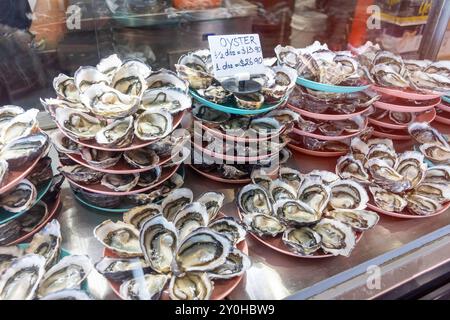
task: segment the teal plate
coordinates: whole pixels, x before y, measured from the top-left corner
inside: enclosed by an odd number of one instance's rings
[[[442,100],[448,103],[450,103],[450,96],[444,96],[443,95]]]
[[[313,90],[328,92],[337,93],[352,93],[362,91],[367,89],[371,86],[370,85],[358,86],[340,86],[334,85],[324,84],[310,80],[300,77],[298,77],[296,81],[297,84]]]
[[[280,106],[288,100],[285,99],[276,104],[265,104],[260,108],[255,110],[243,109],[237,107],[232,103],[228,103],[227,105],[223,105],[217,104],[206,99],[202,97],[194,90],[190,89],[189,91],[192,97],[199,102],[211,108],[227,113],[231,114],[244,115],[255,115],[268,112]]]
[[[52,179],[48,179],[50,180],[43,182],[40,187],[37,191],[37,197],[35,201],[29,209],[21,212],[15,213],[10,212],[3,209],[0,209],[0,224],[6,223],[7,222],[13,219],[19,218],[21,216],[26,213],[39,202],[49,189],[52,183]]]
[[[91,209],[104,213],[124,213],[128,211],[132,208],[136,206],[137,205],[132,204],[126,205],[120,208],[106,208],[95,205],[86,200],[81,194],[77,192],[72,189],[73,194],[75,197],[77,201],[78,201],[85,206]],[[177,171],[177,173],[181,175],[184,179],[185,175],[185,171],[184,166],[180,166],[180,167]],[[155,203],[159,203],[162,201],[158,201]]]

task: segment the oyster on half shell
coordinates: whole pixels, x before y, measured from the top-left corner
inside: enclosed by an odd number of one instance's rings
[[[120,257],[137,257],[142,256],[142,251],[139,242],[139,231],[134,226],[121,221],[113,222],[110,220],[105,220],[94,229],[94,236],[99,241],[107,248],[111,250]]]
[[[285,231],[282,238],[283,242],[289,247],[296,252],[302,255],[310,255],[317,251],[321,246],[321,237],[319,233],[308,227],[303,227],[299,228],[290,228]]]
[[[321,248],[326,252],[334,255],[338,255],[349,256],[354,247],[356,243],[355,235],[350,227],[339,221],[334,219],[324,218],[312,229],[321,236]]]
[[[96,142],[104,146],[109,147],[122,148],[127,147],[132,144],[133,140],[134,132],[134,119],[131,115],[124,118],[120,118],[115,120],[106,126],[102,128],[96,133],[95,138]]]

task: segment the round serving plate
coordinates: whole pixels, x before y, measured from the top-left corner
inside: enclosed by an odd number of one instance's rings
[[[120,207],[116,208],[107,208],[96,205],[84,198],[82,194],[72,189],[73,194],[76,200],[87,207],[103,213],[118,213],[122,214],[128,211],[132,208],[137,206],[136,204],[121,202]],[[184,166],[180,166],[177,172],[179,174],[184,178],[185,176],[185,171]],[[160,201],[156,201],[155,203],[160,203]],[[147,191],[151,193],[152,190]],[[170,176],[168,179],[172,178]]]
[[[436,216],[441,214],[450,208],[450,202],[448,202],[444,205],[443,205],[442,209],[430,215],[423,215],[425,216],[416,215],[408,213],[407,209],[404,209],[402,213],[399,213],[386,211],[373,204],[369,202],[367,205],[368,208],[379,213],[390,216],[398,218],[407,219],[417,219],[428,218]]]
[[[310,80],[306,79],[302,77],[297,77],[296,83],[304,87],[315,90],[320,91],[336,93],[352,93],[362,91],[368,89],[371,85],[351,86],[344,86],[325,84]]]
[[[296,112],[302,116],[304,116],[315,119],[322,120],[330,121],[337,120],[346,120],[363,114],[372,106],[369,106],[358,111],[353,113],[347,114],[335,114],[319,113],[315,113],[299,108],[296,107],[288,103],[288,107],[295,112]]]
[[[0,194],[2,194],[12,189],[13,188],[31,172],[42,157],[38,157],[37,159],[30,164],[25,165],[22,167],[18,169],[13,169],[15,170],[8,169],[8,172],[5,180],[3,184],[4,185],[0,187]]]
[[[244,274],[240,275],[230,279],[218,280],[220,279],[213,280],[214,284],[214,288],[210,300],[222,300],[228,296],[237,286],[243,278]],[[110,286],[113,291],[119,298],[123,299],[120,294],[120,287],[121,283],[108,280]],[[245,254],[248,255],[248,245],[245,239],[237,244],[237,248]],[[118,257],[110,250],[105,248],[103,251],[103,257]],[[165,289],[162,294],[160,300],[170,300],[169,294],[167,289]]]
[[[443,124],[450,125],[450,119],[440,116],[437,115],[435,118],[435,121]]]
[[[427,94],[404,90],[390,88],[377,86],[376,85],[372,85],[372,89],[377,92],[380,93],[400,98],[414,100],[429,100],[439,98],[443,95],[443,93],[433,92],[427,93]]]
[[[388,114],[381,119],[374,119],[369,117],[369,123],[376,125],[380,127],[398,130],[407,129],[409,124],[398,124],[394,123],[389,119]],[[436,114],[436,110],[433,108],[415,116],[414,122],[425,122],[430,123],[435,120]]]
[[[440,98],[439,97],[429,101],[429,104],[420,106],[408,105],[400,105],[387,102],[379,101],[374,102],[374,106],[381,109],[398,112],[423,112],[432,109],[436,106],[441,102]]]
[[[293,128],[292,132],[299,135],[304,136],[306,136],[314,138],[321,140],[330,141],[338,141],[351,138],[359,134],[366,128],[368,123],[368,119],[366,118],[364,123],[364,127],[359,131],[352,133],[343,135],[335,136],[328,136],[321,134],[317,134],[313,132],[307,132],[295,127]]]
[[[48,208],[48,216],[38,225],[30,232],[24,234],[15,240],[6,245],[8,246],[13,245],[23,242],[28,239],[32,237],[32,236],[43,228],[47,223],[53,219],[54,219],[58,212],[59,207],[61,202],[61,197],[59,193],[54,200],[48,203],[46,203]]]
[[[393,140],[400,140],[404,141],[412,139],[410,138],[412,137],[408,134],[403,135],[399,134],[395,134],[382,132],[375,130],[372,133],[373,136],[379,138],[387,138]]]
[[[197,101],[206,106],[216,110],[231,114],[244,115],[255,115],[268,112],[277,108],[285,103],[288,99],[285,99],[275,104],[264,104],[258,109],[243,109],[239,108],[231,103],[224,105],[218,104],[210,101],[202,97],[194,90],[190,89],[189,91],[192,97]]]
[[[141,187],[137,186],[130,191],[122,192],[117,192],[110,189],[104,186],[99,183],[89,185],[76,182],[67,177],[68,182],[75,186],[91,192],[96,193],[108,195],[113,195],[121,196],[128,195],[145,192],[161,184],[172,176],[177,170],[180,165],[179,164],[168,167],[163,168],[161,176],[159,180],[155,184],[145,187]]]
[[[282,240],[282,234],[274,237],[267,236],[269,237],[262,237],[250,231],[247,232],[255,239],[266,246],[274,250],[283,254],[299,258],[314,259],[326,258],[335,257],[334,255],[325,253],[320,249],[311,255],[302,255],[291,250],[289,248]],[[363,232],[354,232],[356,237],[356,245],[360,241],[363,235]],[[237,209],[238,215],[242,222],[243,218],[239,209]]]
[[[295,144],[291,143],[290,142],[287,146],[292,150],[300,153],[312,156],[319,157],[339,157],[347,154],[349,152],[347,151],[325,151],[311,150],[307,149]]]
[[[438,106],[437,104],[437,108],[446,112],[450,112],[450,106],[445,105],[447,104],[441,103]]]
[[[158,163],[154,164],[154,165],[143,168],[135,168],[131,167],[122,156],[118,163],[113,166],[106,168],[100,168],[93,166],[89,164],[78,154],[72,154],[66,153],[65,155],[72,160],[77,163],[84,166],[97,171],[106,173],[117,174],[129,174],[145,172],[150,170],[158,166],[162,166],[171,160],[171,156],[168,156],[160,158]]]
[[[125,151],[137,149],[147,146],[160,140],[161,139],[156,139],[149,141],[144,141],[137,139],[139,138],[134,137],[133,142],[130,146],[122,148],[111,148],[103,146],[95,142],[95,140],[81,140],[75,139],[66,133],[61,127],[58,122],[55,122],[60,131],[68,138],[82,146],[100,150],[109,151]],[[175,129],[181,122],[185,113],[184,111],[176,113],[173,118],[173,128]]]
[[[18,218],[29,211],[30,210],[43,198],[49,189],[52,184],[52,179],[48,179],[50,180],[45,181],[38,186],[39,188],[37,191],[37,195],[36,199],[30,207],[26,210],[19,212],[16,213],[10,212],[1,208],[0,209],[0,224],[2,224],[14,219]]]
[[[226,141],[247,142],[256,142],[265,141],[276,138],[277,137],[281,135],[286,131],[284,127],[280,132],[272,135],[260,135],[259,134],[257,138],[252,138],[244,136],[245,137],[240,137],[226,134],[217,129],[209,127],[202,122],[201,125],[203,130],[204,130],[208,133],[219,139],[222,139]]]

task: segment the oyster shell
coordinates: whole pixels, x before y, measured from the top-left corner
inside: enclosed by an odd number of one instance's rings
[[[310,255],[317,251],[321,246],[321,236],[316,232],[312,229],[308,227],[303,227],[299,228],[290,228],[285,231],[282,238],[283,242],[294,251],[302,255]]]
[[[30,300],[34,298],[38,285],[44,274],[45,270],[45,258],[40,255],[34,254],[28,254],[14,260],[6,271],[0,276],[0,300]]]
[[[150,149],[146,148],[141,148],[139,149],[130,150],[123,152],[123,156],[127,163],[129,163],[132,167],[139,168],[146,168],[154,166],[160,161],[159,157],[156,152]]]
[[[189,272],[190,271],[208,271],[216,268],[224,263],[230,251],[231,245],[230,241],[225,237],[207,228],[198,228],[184,239],[180,244],[177,250],[175,257],[177,264],[181,271]]]
[[[192,203],[193,199],[193,194],[191,190],[187,188],[180,188],[173,191],[163,200],[161,204],[163,216],[169,221],[173,221],[179,211],[186,205]]]
[[[406,198],[407,204],[407,208],[411,213],[424,216],[424,215],[428,215],[433,214],[442,209],[442,205],[437,201],[433,199],[416,193],[411,193]]]
[[[133,116],[129,116],[124,118],[120,118],[115,120],[106,126],[102,128],[96,133],[95,138],[96,142],[106,147],[123,148],[127,147],[132,144],[133,140],[134,132],[134,120]]]
[[[58,152],[59,153],[63,153],[78,154],[79,152],[79,145],[75,142],[62,133],[61,131],[57,130],[52,133],[50,137],[53,145]]]
[[[53,175],[52,166],[51,168],[52,162],[52,161],[50,157],[46,156],[46,157],[40,159],[36,165],[32,170],[27,176],[27,178],[30,182],[36,186],[38,186],[43,183],[52,179]]]
[[[320,220],[321,216],[321,212],[317,212],[305,203],[297,200],[287,199],[283,199],[275,202],[274,207],[274,213],[280,220],[286,224],[296,226],[304,226],[314,224]]]
[[[257,213],[271,215],[272,213],[272,205],[268,194],[263,188],[258,185],[250,184],[243,187],[239,192],[237,196],[237,203],[239,208],[243,214],[252,214]]]
[[[185,80],[189,82],[190,87],[197,90],[202,89],[209,87],[212,83],[214,79],[208,72],[208,68],[204,60],[195,54],[190,53],[185,55],[181,56],[178,62],[175,66],[178,76]]]
[[[19,217],[18,220],[21,226],[21,231],[28,233],[32,231],[39,225],[44,222],[47,217],[49,213],[47,205],[44,201],[40,201],[29,210],[28,210],[27,214],[25,214]]]
[[[0,187],[4,185],[6,181],[8,174],[8,162],[2,159],[0,159]]]
[[[293,187],[279,179],[272,181],[269,188],[269,193],[273,200],[275,201],[283,199],[296,199],[297,197],[297,191]]]
[[[75,83],[74,79],[64,74],[60,73],[57,77],[54,78],[53,83],[53,87],[59,98],[75,103],[80,102],[80,98],[78,89]]]
[[[24,253],[22,249],[17,246],[4,246],[0,247],[0,276],[2,275],[4,271],[8,269],[11,263],[17,258],[21,257]]]
[[[433,162],[443,164],[450,164],[450,147],[447,147],[440,145],[432,143],[426,143],[419,146],[420,150],[426,158]]]
[[[103,125],[101,121],[96,118],[89,115],[85,113],[79,111],[71,110],[64,108],[57,108],[55,112],[55,119],[67,135],[76,140],[87,140],[95,138],[96,134],[102,129]]]
[[[385,161],[378,159],[370,159],[367,163],[368,169],[374,182],[392,192],[398,193],[402,192],[411,188],[411,182],[404,177],[387,164]]]
[[[208,107],[204,105],[199,104],[195,105],[194,103],[194,106],[192,110],[192,114],[195,119],[203,122],[207,123],[209,127],[216,127],[230,119],[230,114],[219,111]]]
[[[175,88],[169,88],[159,88],[146,90],[143,95],[140,108],[146,111],[152,111],[165,110],[172,114],[173,114],[189,109],[192,105],[192,101],[190,97],[184,92],[179,90]]]
[[[265,214],[255,213],[256,214],[251,214],[244,216],[244,222],[250,229],[261,237],[266,236],[270,236],[274,237],[281,233],[285,230],[285,226],[275,217],[269,214]]]
[[[139,174],[104,174],[101,180],[101,184],[106,187],[117,192],[127,192],[133,189],[138,183],[140,176]]]
[[[25,251],[26,254],[39,254],[46,259],[45,268],[47,269],[53,265],[58,259],[60,254],[62,237],[61,238],[60,223],[55,219],[50,222],[40,231],[34,235],[28,247]]]
[[[134,58],[132,59],[128,59],[124,61],[121,67],[122,68],[136,70],[144,79],[150,76],[152,70],[151,69],[146,63],[139,59]]]
[[[303,177],[301,173],[297,170],[287,167],[281,167],[279,171],[279,177],[280,179],[288,184],[296,190],[298,190],[303,181]]]
[[[364,167],[363,163],[352,155],[346,155],[339,158],[337,162],[336,168],[336,172],[340,178],[345,179],[352,179],[362,183],[367,183],[369,180],[369,176]]]
[[[206,273],[189,272],[178,275],[172,277],[170,281],[169,288],[169,295],[172,300],[208,300],[211,296],[214,286],[213,282],[211,281]]]
[[[352,180],[341,180],[336,182],[331,185],[331,197],[329,203],[330,206],[335,209],[348,209],[361,210],[365,208],[369,199],[367,193],[363,187],[358,183]]]
[[[75,71],[74,76],[74,82],[80,93],[82,93],[92,86],[96,84],[102,84],[106,85],[110,82],[108,76],[97,70],[97,68],[90,66],[83,66]]]
[[[413,192],[414,194],[423,196],[435,200],[440,203],[444,203],[450,201],[450,186],[446,185],[425,182],[420,184],[415,188]]]
[[[139,242],[139,231],[134,226],[121,221],[113,222],[110,220],[105,220],[100,225],[96,226],[93,232],[96,239],[102,243],[102,245],[111,250],[120,257],[137,257],[142,256],[142,251]]]
[[[147,274],[151,272],[152,270],[148,263],[144,259],[140,258],[116,258],[104,257],[94,265],[98,272],[108,279],[114,281],[124,281],[135,277],[136,274],[141,273]]]
[[[376,81],[379,85],[388,87],[407,88],[410,86],[410,83],[395,70],[392,66],[384,64],[373,65],[375,66],[371,70],[371,72]]]
[[[268,117],[276,119],[280,124],[285,125],[292,123],[299,122],[300,118],[300,115],[293,111],[289,109],[275,109],[266,114],[266,117]]]
[[[159,299],[164,288],[169,279],[169,276],[160,274],[146,274],[146,275],[128,280],[122,283],[119,290],[121,297],[126,300],[157,300]]]
[[[434,183],[446,185],[450,185],[450,166],[442,165],[439,165],[428,168],[425,173],[425,177],[423,181],[425,183]]]
[[[35,161],[38,157],[45,156],[48,151],[49,147],[48,136],[43,133],[33,134],[33,135],[20,138],[12,141],[3,147],[0,151],[0,158],[8,162],[8,168],[13,170],[18,169],[29,163]]]
[[[0,196],[0,205],[4,210],[15,213],[22,212],[30,209],[35,202],[37,197],[37,191],[34,185],[27,179],[23,179],[15,188],[5,193]]]
[[[212,102],[218,104],[223,104],[227,102],[230,98],[232,95],[232,93],[224,89],[222,86],[214,84],[204,89],[200,89],[197,91],[199,95]]]
[[[270,186],[271,182],[272,184],[272,179],[267,173],[264,169],[257,169],[253,170],[250,177],[251,179],[253,184],[259,185],[264,188],[268,193]]]
[[[111,82],[113,88],[126,95],[140,97],[146,89],[147,85],[146,81],[144,77],[148,72],[144,71],[144,75],[141,72],[140,68],[143,64],[146,69],[150,69],[142,62],[136,63],[129,61],[118,68],[114,74]]]
[[[312,229],[322,237],[321,246],[322,250],[333,255],[340,255],[348,257],[353,249],[356,243],[355,235],[350,227],[339,221],[334,219],[324,218]]]
[[[178,237],[181,241],[187,236],[197,229],[201,227],[205,227],[209,224],[209,219],[206,207],[204,204],[197,202],[193,202],[186,205],[179,211],[175,217],[173,222],[175,226],[178,230]]]
[[[162,210],[161,206],[157,204],[148,204],[144,205],[135,207],[124,213],[123,220],[126,223],[133,225],[136,229],[140,230],[146,220],[156,215],[161,214]]]
[[[246,231],[243,226],[238,223],[233,217],[223,217],[212,222],[207,226],[212,230],[224,236],[229,239],[234,246],[238,243],[244,240],[246,235]]]
[[[431,127],[428,123],[424,122],[412,122],[408,127],[408,132],[418,143],[423,144],[438,144],[445,147],[449,147],[449,145],[446,138],[434,128]]]
[[[376,205],[383,210],[390,212],[396,212],[398,213],[403,211],[407,204],[407,202],[402,195],[397,194],[386,190],[377,186],[368,186]]]
[[[59,291],[49,294],[44,297],[43,297],[39,300],[93,300],[85,291],[78,289],[66,289],[68,290],[63,290]]]
[[[321,179],[316,178],[307,177],[304,181],[298,192],[299,196],[298,199],[306,204],[318,213],[322,213],[328,204],[331,196],[331,189],[327,186],[322,183]]]
[[[394,123],[402,125],[407,124],[408,124],[414,121],[415,117],[415,114],[411,112],[399,112],[389,111],[389,119]]]
[[[329,171],[323,170],[312,170],[308,175],[310,179],[320,179],[324,184],[328,186],[335,182],[339,180],[339,176]]]
[[[264,97],[262,94],[255,92],[257,93],[245,94],[236,94],[234,95],[236,102],[237,106],[242,109],[255,110],[261,108],[264,102]]]
[[[275,67],[265,69],[271,71],[266,73],[272,75],[270,81],[264,84],[261,91],[265,98],[268,102],[279,101],[291,92],[296,83],[297,75],[296,70],[287,66],[277,66]]]
[[[264,117],[260,118],[254,119],[250,122],[249,129],[260,135],[271,135],[279,133],[284,127],[279,123],[276,119],[267,117]]]
[[[101,168],[105,169],[116,165],[121,158],[122,154],[118,152],[99,150],[101,149],[96,149],[84,147],[80,149],[80,153],[83,160],[85,160],[87,164],[96,168]]]
[[[411,183],[411,187],[414,188],[424,179],[426,170],[427,170],[427,165],[423,162],[424,156],[420,152],[414,151],[406,151],[399,156],[397,164],[395,168],[396,171]]]
[[[251,266],[251,261],[249,257],[241,251],[235,248],[232,248],[229,254],[226,259],[225,263],[218,267],[208,272],[208,276],[212,279],[229,279],[241,275],[248,270]]]
[[[151,169],[151,170],[141,173],[138,181],[137,185],[142,187],[146,187],[150,186],[154,184],[160,179],[162,171],[161,167],[157,166]]]
[[[225,200],[225,196],[223,193],[217,192],[211,191],[213,192],[207,192],[202,194],[196,201],[205,205],[208,214],[209,220],[210,221],[212,221],[217,215],[223,204],[224,198]]]
[[[92,264],[89,258],[84,255],[71,255],[63,258],[46,272],[40,282],[38,290],[38,296],[42,297],[55,292],[62,290],[79,288],[81,284],[88,276],[92,269]]]
[[[170,222],[161,215],[157,215],[145,221],[140,230],[139,241],[141,249],[144,254],[146,260],[154,271],[161,273],[166,273],[172,271],[172,264],[174,260],[174,255],[178,245],[178,231],[172,222]]]
[[[150,110],[142,113],[136,120],[134,124],[134,131],[136,136],[140,139],[146,141],[160,139],[165,137],[171,133],[173,129],[172,122],[173,124],[173,119],[171,115],[168,111],[164,110],[160,110],[150,111]]]
[[[6,105],[1,107],[0,108],[0,133],[2,129],[2,128],[8,124],[14,117],[25,112],[24,109],[18,106],[10,105]]]
[[[396,152],[385,145],[383,144],[374,144],[369,147],[369,150],[366,156],[367,160],[374,159],[379,159],[385,162],[389,166],[393,168],[396,166],[397,160],[397,156]]]
[[[115,54],[113,54],[100,60],[96,67],[98,71],[108,76],[109,79],[113,79],[112,78],[117,69],[122,66],[122,60]]]
[[[37,131],[38,127],[37,116],[40,110],[32,108],[26,111],[26,112],[19,114],[10,120],[1,127],[0,136],[0,143],[5,145],[19,138],[25,137]]]
[[[325,216],[339,221],[353,228],[354,230],[362,232],[374,227],[379,221],[379,216],[375,212],[366,210],[342,209],[335,209],[337,210],[330,211],[325,214]]]
[[[70,180],[80,183],[89,184],[95,184],[101,181],[101,180],[104,175],[104,173],[91,169],[81,165],[76,165],[72,166],[65,166],[58,168],[61,173]]]
[[[146,79],[147,87],[150,89],[166,87],[171,87],[176,88],[186,93],[188,92],[189,88],[189,83],[185,80],[178,77],[176,73],[170,70],[165,69],[161,69],[157,71],[150,74]]]

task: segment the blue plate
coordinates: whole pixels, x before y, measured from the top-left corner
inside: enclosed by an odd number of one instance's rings
[[[442,96],[442,100],[448,103],[450,103],[450,96]]]
[[[297,77],[296,83],[307,88],[319,91],[329,92],[336,93],[352,93],[362,91],[367,89],[371,86],[370,85],[358,86],[341,86],[326,84],[324,84],[310,80],[301,77]]]
[[[227,113],[231,114],[244,115],[255,115],[268,112],[278,107],[284,103],[288,99],[285,99],[280,102],[276,104],[264,104],[261,108],[253,110],[246,109],[242,109],[237,107],[232,103],[225,105],[221,105],[210,101],[206,99],[201,96],[194,90],[190,89],[190,93],[193,98],[204,105],[217,110]]]
[[[0,209],[0,224],[6,223],[7,222],[13,219],[19,218],[21,216],[26,213],[39,202],[49,189],[52,183],[52,179],[47,180],[49,181],[44,182],[37,192],[37,197],[35,201],[29,209],[21,212],[15,213],[10,212],[3,209]]]
[[[124,213],[128,211],[132,208],[136,206],[132,204],[128,205],[123,205],[122,207],[118,208],[104,208],[93,204],[86,200],[81,194],[76,192],[72,189],[73,194],[77,201],[90,208],[95,210],[100,211],[103,213]],[[184,166],[180,166],[180,167],[177,171],[177,173],[181,175],[184,179],[185,173]],[[158,201],[155,203],[159,203],[162,201]]]

